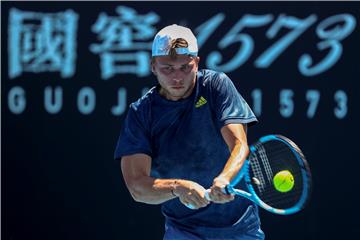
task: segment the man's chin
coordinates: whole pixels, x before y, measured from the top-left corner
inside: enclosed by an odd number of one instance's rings
[[[183,88],[179,89],[170,89],[172,90],[168,92],[171,94],[171,96],[178,97],[182,97],[186,94],[186,90]]]
[[[177,93],[179,92],[175,93],[171,92],[169,96],[171,98],[169,99],[175,100],[179,100],[183,98],[186,98],[187,97],[185,93]]]
[[[167,95],[169,99],[178,100],[183,99],[181,98],[186,98],[190,95],[189,92],[189,88],[182,87],[180,88],[173,88],[167,89]]]

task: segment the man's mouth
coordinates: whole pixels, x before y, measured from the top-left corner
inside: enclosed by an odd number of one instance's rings
[[[185,88],[182,86],[172,86],[171,88],[179,90],[177,89],[180,89]]]

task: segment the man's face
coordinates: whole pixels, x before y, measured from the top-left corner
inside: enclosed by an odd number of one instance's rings
[[[162,56],[156,57],[152,62],[152,71],[157,77],[159,83],[161,87],[160,92],[161,95],[170,100],[176,101],[187,97],[191,94],[196,82],[196,76],[198,68],[199,57],[193,57],[185,55],[178,55],[175,59],[168,56]]]

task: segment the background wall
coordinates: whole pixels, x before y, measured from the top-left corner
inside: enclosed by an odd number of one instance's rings
[[[360,4],[356,2],[261,2],[81,2],[1,2],[1,113],[2,147],[1,156],[2,182],[2,235],[4,239],[18,240],[23,239],[162,239],[163,221],[159,206],[141,204],[133,201],[125,188],[118,163],[113,160],[113,153],[119,132],[126,114],[126,107],[156,82],[148,67],[151,43],[155,33],[163,27],[173,23],[185,25],[193,29],[199,40],[202,67],[226,72],[258,116],[260,123],[249,130],[249,143],[268,133],[278,133],[288,136],[299,144],[308,160],[313,173],[314,187],[311,202],[304,211],[292,216],[277,216],[261,211],[262,223],[268,239],[349,239],[360,233],[356,193],[360,186],[357,176],[360,165],[356,146],[359,142],[359,80]]]

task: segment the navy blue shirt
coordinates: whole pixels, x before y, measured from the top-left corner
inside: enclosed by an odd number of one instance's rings
[[[200,70],[197,75],[196,85],[191,95],[185,99],[177,101],[167,100],[159,94],[157,86],[153,88],[137,101],[131,104],[118,141],[115,153],[115,159],[119,159],[123,156],[138,153],[148,154],[152,159],[151,176],[155,178],[169,179],[174,178],[194,181],[206,188],[211,187],[214,178],[219,175],[228,159],[230,154],[229,150],[221,134],[220,130],[224,125],[232,123],[252,124],[258,121],[246,102],[238,92],[232,82],[225,74],[209,70]],[[170,200],[162,204],[162,212],[168,220],[180,226],[200,226],[217,227],[228,226],[237,221],[252,202],[238,196],[234,201],[224,204],[210,204],[206,207],[196,210],[187,209],[178,199]]]

